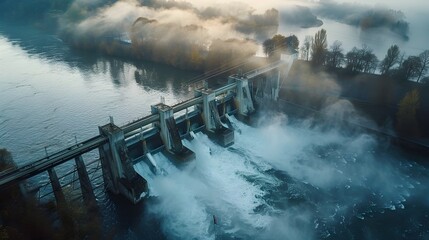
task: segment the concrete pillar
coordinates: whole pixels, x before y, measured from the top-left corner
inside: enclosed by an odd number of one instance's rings
[[[174,112],[172,108],[162,103],[155,105],[151,106],[152,114],[159,114],[159,121],[157,124],[160,131],[160,135],[165,147],[164,153],[174,160],[181,162],[187,161],[195,159],[195,153],[194,153],[182,144],[181,138],[178,130],[176,124],[174,117]]]
[[[99,148],[101,163],[102,163],[103,177],[108,190],[116,194],[120,194],[127,198],[132,202],[135,203],[139,202],[142,198],[148,194],[147,181],[135,172],[132,161],[128,156],[128,151],[124,136],[124,132],[117,126],[110,122],[109,124],[99,127],[100,133],[108,138],[110,141]]]
[[[247,116],[255,110],[254,108],[253,101],[252,101],[248,83],[248,79],[243,77],[244,78],[235,78],[237,84],[236,93],[236,99],[238,107],[238,113],[244,116]]]
[[[57,176],[56,172],[54,168],[50,168],[49,170],[48,168],[48,172],[52,187],[54,195],[56,200],[57,206],[58,208],[65,209],[67,205],[66,202],[65,197],[62,191],[61,185]]]
[[[97,206],[95,195],[93,191],[92,187],[87,171],[86,167],[83,160],[82,156],[75,157],[75,161],[79,178],[79,180],[83,197],[84,203],[85,201],[86,206],[93,207]]]
[[[222,146],[231,146],[234,142],[234,131],[223,126],[220,118],[217,106],[215,92],[207,89],[203,89],[198,91],[203,98],[203,102],[201,111],[202,111],[203,118],[207,135],[213,140]]]
[[[202,108],[203,114],[203,119],[205,124],[206,130],[215,130],[217,127],[215,120],[217,116],[213,116],[210,105],[215,101],[215,92],[214,92],[210,90],[203,90],[201,91],[203,98],[203,104]]]
[[[173,147],[172,136],[172,134],[168,129],[167,123],[168,119],[174,118],[174,114],[173,109],[169,106],[162,103],[150,107],[152,108],[151,109],[151,110],[153,114],[154,114],[158,113],[160,117],[159,124],[161,138],[167,150],[172,151]]]
[[[108,137],[109,141],[105,144],[99,147],[100,158],[102,165],[103,176],[105,184],[110,191],[116,194],[119,194],[119,184],[118,182],[122,172],[122,167],[121,162],[119,159],[119,154],[116,146],[116,142],[124,138],[123,133],[117,126],[112,123],[106,125],[99,128],[100,133]]]

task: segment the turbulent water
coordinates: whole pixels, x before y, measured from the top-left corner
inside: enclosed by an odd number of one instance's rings
[[[345,135],[334,129],[322,130],[317,127],[309,127],[304,124],[288,124],[285,116],[280,115],[275,118],[262,119],[259,127],[250,127],[235,120],[236,132],[235,144],[228,148],[223,148],[211,142],[205,134],[197,133],[191,141],[186,140],[185,145],[196,152],[197,160],[184,166],[178,166],[173,164],[160,153],[154,156],[161,173],[154,176],[145,161],[136,165],[135,169],[148,180],[151,192],[151,198],[157,199],[147,205],[149,213],[160,219],[162,231],[168,238],[175,239],[357,239],[393,239],[397,238],[420,239],[429,237],[428,219],[429,215],[428,200],[425,196],[427,180],[426,169],[393,153],[390,153],[371,136],[364,134]]]
[[[145,162],[138,163],[134,168],[149,181],[150,197],[143,203],[135,207],[119,200],[112,201],[109,196],[98,199],[105,218],[105,231],[119,239],[429,239],[429,219],[428,174],[426,168],[414,162],[419,156],[405,153],[367,134],[346,132],[330,125],[316,124],[311,120],[291,122],[282,114],[267,114],[253,128],[231,118],[235,129],[235,144],[227,149],[216,145],[201,133],[195,133],[193,140],[184,140],[185,145],[196,153],[196,160],[184,165],[174,165],[160,153],[153,155],[161,171],[154,175]],[[58,150],[74,142],[76,136],[81,141],[98,133],[97,126],[106,123],[112,114],[118,125],[147,114],[151,104],[159,102],[160,96],[166,96],[166,103],[173,103],[189,98],[192,94],[184,84],[197,74],[149,63],[137,63],[73,51],[56,37],[25,26],[11,26],[0,23],[0,146],[10,149],[19,165],[44,155],[44,147],[48,146],[48,151]]]

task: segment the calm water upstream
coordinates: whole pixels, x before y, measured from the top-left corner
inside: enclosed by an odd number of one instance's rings
[[[337,129],[314,125],[307,122],[289,123],[286,116],[277,114],[268,118],[261,118],[259,127],[250,127],[232,118],[237,129],[235,143],[232,147],[222,148],[213,143],[203,133],[197,133],[192,141],[184,140],[185,144],[196,153],[197,159],[181,169],[172,164],[161,153],[154,156],[165,175],[153,175],[144,162],[135,165],[136,171],[148,180],[152,196],[139,206],[130,206],[125,203],[115,204],[107,198],[98,199],[105,212],[105,228],[118,239],[429,239],[429,200],[428,193],[429,175],[426,168],[414,162],[423,157],[404,153],[363,133],[346,134]],[[148,114],[151,105],[159,102],[162,95],[170,105],[193,96],[184,83],[198,74],[151,63],[129,61],[73,51],[57,37],[27,26],[14,26],[0,22],[0,146],[10,149],[19,165],[44,155],[44,147],[48,145],[48,151],[55,151],[73,143],[75,139],[84,140],[98,133],[97,126],[108,122],[108,116],[112,116],[119,125]],[[217,219],[217,225],[213,225],[213,214]]]
[[[57,37],[27,26],[11,26],[0,22],[0,133],[1,145],[13,152],[14,158],[19,164],[44,155],[44,147],[48,145],[48,151],[60,150],[74,141],[74,135],[80,142],[98,133],[97,125],[102,125],[108,122],[109,116],[113,116],[117,124],[122,125],[127,122],[146,115],[150,112],[150,105],[160,102],[160,96],[165,97],[165,102],[171,104],[188,98],[192,95],[183,83],[199,74],[179,70],[161,65],[144,62],[135,63],[117,59],[96,56],[89,54],[74,52]],[[136,78],[136,70],[140,77]]]

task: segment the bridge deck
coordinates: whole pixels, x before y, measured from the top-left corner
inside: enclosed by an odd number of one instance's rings
[[[285,63],[282,61],[277,61],[261,68],[256,69],[245,73],[245,76],[249,79],[251,79],[257,76],[265,73],[275,69],[279,67]]]

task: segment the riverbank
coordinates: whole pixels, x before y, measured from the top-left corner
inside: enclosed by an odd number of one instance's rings
[[[305,117],[316,114],[321,115],[325,114],[327,106],[337,102],[335,107],[343,113],[341,117],[345,120],[363,128],[378,135],[388,137],[392,142],[408,149],[425,152],[429,152],[429,127],[425,123],[429,122],[429,86],[411,82],[396,82],[375,74],[351,74],[342,69],[331,70],[327,71],[313,69],[308,61],[296,60],[293,65],[287,78],[282,83],[280,98],[286,105],[301,109],[293,111],[297,116]],[[400,103],[408,93],[416,88],[420,94],[419,105],[414,117],[415,121],[406,126],[402,131],[398,131],[398,125],[401,117],[399,113],[401,109]]]

